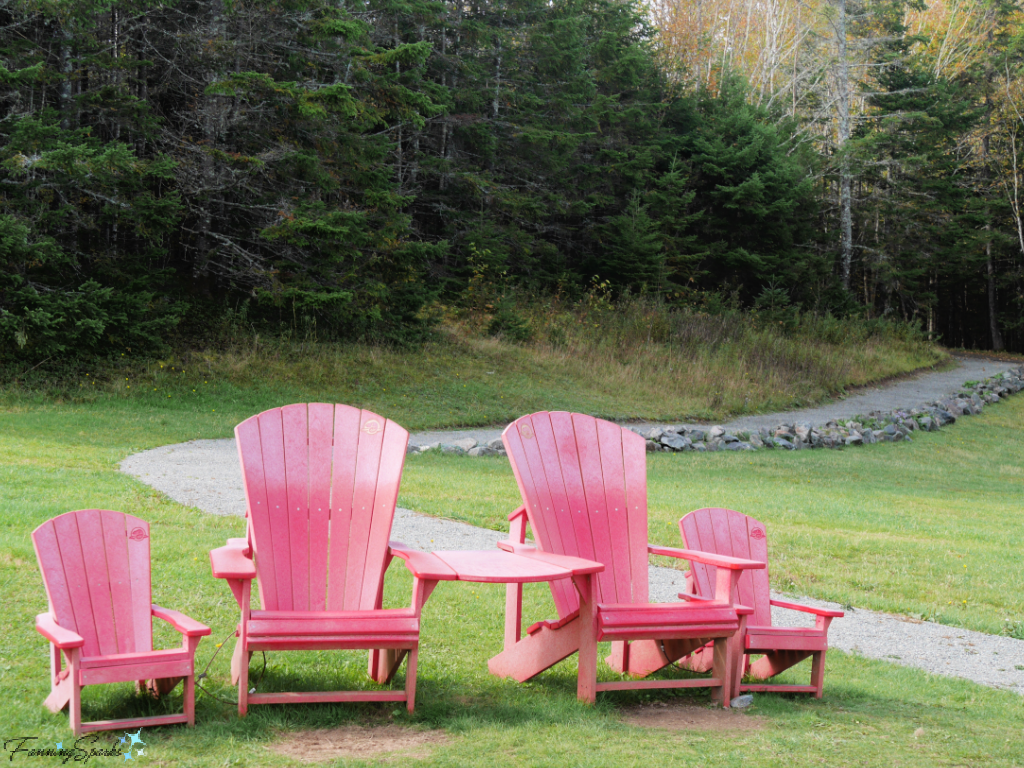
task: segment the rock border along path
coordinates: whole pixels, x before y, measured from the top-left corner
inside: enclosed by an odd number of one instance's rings
[[[829,635],[832,648],[926,670],[936,674],[965,678],[990,687],[1005,689],[1024,695],[1024,641],[860,609],[846,609],[846,617],[832,623]],[[120,469],[179,502],[211,514],[244,516],[245,504],[235,442],[229,439],[196,441],[161,447],[130,456],[120,463]],[[397,509],[392,537],[421,550],[458,549],[491,549],[506,533]],[[971,378],[985,378],[1010,366],[974,359],[952,373],[930,374],[878,390],[890,399],[894,391],[914,387],[920,400],[937,400]],[[651,600],[662,602],[675,601],[684,584],[681,570],[650,565]],[[501,436],[496,429],[457,433],[419,433],[409,441],[428,446],[442,436],[450,441],[469,438],[476,442]],[[880,409],[862,404],[872,391],[860,395],[815,411],[836,410],[838,419]],[[775,623],[811,625],[809,620],[792,612],[772,611]],[[836,604],[796,597],[805,604],[841,609]],[[789,413],[757,417],[776,422]],[[724,429],[740,431],[743,424],[729,423]],[[855,409],[844,415],[842,409]]]
[[[628,425],[631,429],[646,438],[648,452],[665,452],[778,449],[839,448],[872,443],[911,441],[914,431],[935,431],[961,417],[980,413],[986,404],[997,402],[1024,389],[1024,367],[987,359],[967,358],[957,360],[959,366],[949,371],[924,373],[890,385],[868,388],[843,400],[811,409],[742,417],[721,425],[671,424],[646,423]],[[433,450],[473,456],[504,454],[500,430],[493,429],[422,432],[411,436],[408,452],[415,453]]]

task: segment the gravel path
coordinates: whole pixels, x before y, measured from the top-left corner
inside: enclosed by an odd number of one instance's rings
[[[944,675],[965,678],[988,686],[1011,690],[1024,695],[1024,641],[858,609],[833,622],[829,635],[831,647]],[[212,514],[244,516],[244,495],[234,439],[197,441],[161,447],[130,456],[120,464],[121,470],[164,493],[177,502]],[[877,410],[901,408],[944,396],[962,385],[965,380],[979,380],[1004,370],[1003,365],[983,360],[963,360],[959,368],[947,372],[927,374],[889,386],[862,391],[844,401],[816,409],[744,418],[722,426],[732,429],[748,429],[788,422],[822,422]],[[421,550],[462,549],[491,549],[504,533],[435,518],[398,508],[391,537]],[[675,569],[650,566],[651,600],[658,602],[674,601],[683,587],[682,573]],[[419,445],[470,437],[482,442],[499,436],[501,430],[472,430],[456,432],[418,433],[411,441]],[[772,620],[779,625],[813,625],[813,617],[775,609]],[[802,603],[839,609],[833,604],[796,597]]]
[[[774,427],[782,423],[800,423],[823,424],[832,419],[844,420],[876,410],[884,411],[916,407],[922,403],[935,400],[956,391],[967,381],[980,381],[1012,368],[1014,364],[972,357],[968,358],[957,358],[958,367],[942,372],[925,372],[904,380],[881,386],[860,388],[850,397],[819,407],[743,417],[721,424],[728,431],[752,431],[764,427]],[[410,444],[418,446],[447,442],[469,437],[483,444],[501,436],[502,428],[422,432],[411,435]],[[630,426],[657,426],[652,421]],[[699,427],[697,423],[689,423],[686,427]]]

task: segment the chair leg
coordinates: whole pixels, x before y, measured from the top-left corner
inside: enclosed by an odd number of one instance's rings
[[[578,669],[578,700],[592,704],[596,703],[597,681],[597,644],[596,623],[597,619],[592,577],[587,574],[581,577],[574,576],[580,595],[579,617],[577,621],[579,634]]]
[[[418,656],[418,645],[408,651],[408,657],[405,688],[407,707],[408,712],[412,713],[415,707],[416,685],[417,666]]]
[[[232,684],[237,684],[243,663],[243,643],[241,638],[236,638],[236,642],[234,648],[231,661],[231,680]]]
[[[712,688],[711,693],[712,700],[720,703],[723,708],[729,708],[735,685],[734,681],[736,670],[734,654],[731,644],[732,638],[717,638],[714,643],[713,653],[714,659],[712,676],[722,681],[721,686]]]
[[[813,653],[812,662],[811,685],[816,687],[814,698],[822,698],[823,694],[823,687],[824,673],[826,650]]]
[[[83,731],[82,727],[81,708],[81,691],[78,655],[78,650],[74,649],[71,654],[70,663],[69,677],[71,681],[70,688],[69,714],[70,724],[73,734],[77,737],[82,735]]]
[[[195,722],[195,674],[193,669],[193,673],[184,678],[184,712],[187,718],[187,725],[194,728]]]
[[[51,712],[56,713],[67,707],[70,700],[70,690],[72,681],[69,669],[62,669],[61,652],[57,646],[51,644],[51,691],[43,703]]]
[[[243,650],[241,656],[241,662],[239,666],[238,677],[238,709],[240,717],[245,717],[247,713],[248,703],[249,661],[252,656]],[[241,638],[237,641],[240,645],[243,641]]]

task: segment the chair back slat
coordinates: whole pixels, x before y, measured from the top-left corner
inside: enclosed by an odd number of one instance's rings
[[[32,537],[52,612],[58,624],[79,634],[85,640],[82,656],[90,657],[152,650],[149,525],[138,518],[118,512],[92,509],[66,513],[44,523],[33,532]]]
[[[607,566],[596,582],[600,602],[648,602],[647,543],[646,457],[644,439],[614,424],[582,414],[559,412],[541,412],[520,418],[505,430],[503,438],[536,540],[544,551],[595,559]],[[578,598],[567,581],[552,583],[552,593],[561,617],[578,608]]]
[[[542,457],[537,448],[532,418],[526,415],[504,429],[502,438],[525,505],[534,536],[541,548],[547,551],[559,553],[563,552],[561,537],[555,517],[550,512],[553,506],[548,490],[547,477]],[[566,579],[550,582],[551,592],[559,615],[563,617],[576,610],[579,604],[575,591]]]
[[[319,611],[326,610],[327,590],[312,588],[316,585],[327,584],[330,534],[331,485],[334,421],[334,406],[327,404],[314,403],[309,405],[309,527],[310,554],[309,558],[310,610]]]
[[[380,418],[363,412],[360,416],[360,429],[355,437],[357,444],[357,454],[355,478],[352,500],[352,513],[349,537],[345,594],[345,609],[357,610],[361,605],[362,590],[365,577],[374,501],[380,464],[380,457],[384,434],[384,424]]]
[[[266,484],[267,510],[270,538],[264,549],[272,549],[275,563],[274,577],[277,583],[277,610],[292,610],[292,595],[290,525],[288,508],[287,477],[285,468],[283,415],[280,408],[260,414],[258,420],[261,442],[264,480]]]
[[[599,562],[612,564],[611,568],[598,574],[596,579],[599,602],[615,603],[619,602],[614,568],[613,533],[610,527],[601,453],[596,421],[588,418],[572,414],[571,423],[579,465],[583,509],[589,516],[593,546],[593,559]],[[627,596],[624,602],[630,602]]]
[[[732,510],[717,508],[705,508],[689,513],[679,522],[684,546],[691,549],[767,563],[767,547],[765,525],[753,518]],[[754,612],[749,621],[752,626],[771,626],[770,597],[770,583],[767,568],[762,570],[745,570],[740,577],[736,591],[731,598],[736,602],[753,608]],[[717,567],[692,562],[691,572],[698,595],[709,597],[713,594]]]
[[[370,609],[380,607],[382,595],[384,566],[399,490],[399,484],[408,442],[408,432],[390,420],[382,424],[382,438],[372,504],[362,588],[357,608]],[[364,422],[364,426],[369,423],[369,419]],[[379,574],[375,580],[374,574]]]
[[[327,596],[328,610],[335,611],[346,610],[346,585],[353,499],[358,453],[358,438],[362,411],[353,407],[336,405],[334,420],[332,482],[330,491],[331,499],[330,535]]]
[[[128,564],[131,582],[133,620],[135,643],[135,652],[144,652],[153,650],[152,627],[151,558],[149,531],[149,524],[136,517],[125,514],[123,517],[127,534]]]
[[[84,510],[75,516],[74,524],[77,524],[77,536],[80,542],[84,567],[83,575],[88,589],[92,612],[93,625],[96,631],[99,645],[99,655],[114,655],[118,653],[117,641],[110,581],[108,573],[102,526],[98,510]]]
[[[622,533],[629,531],[624,462],[621,447],[621,428],[611,422],[596,420],[597,439],[601,457],[601,472],[604,484],[609,529],[611,533],[613,573],[617,603],[633,603],[630,543],[629,536]]]
[[[648,512],[646,462],[646,440],[630,430],[620,428],[621,452],[623,458],[627,513],[627,526],[629,541],[631,584],[633,592],[633,603],[645,604],[649,601],[648,540]]]
[[[379,606],[386,554],[409,434],[402,427],[373,413],[342,405],[300,404],[265,411],[235,428],[245,480],[263,608],[270,610],[369,610]]]
[[[255,558],[259,564],[261,578],[257,580],[261,606],[279,605],[274,550],[270,544],[273,539],[270,527],[269,505],[264,471],[262,442],[258,417],[254,416],[235,427],[236,440],[242,472],[247,506],[247,515]]]
[[[310,474],[309,453],[309,428],[306,405],[290,405],[281,409],[285,466],[285,476],[288,543],[288,554],[290,565],[291,597],[291,610],[310,610],[310,563],[311,543],[309,535],[309,478]]]
[[[128,549],[130,543],[127,516],[118,512],[104,510],[98,512],[102,528],[104,550],[107,554],[107,565],[114,618],[114,622],[117,628],[118,651],[122,653],[143,652],[151,646],[151,632],[144,631],[137,633],[135,623],[135,608],[136,602],[133,598],[132,572]],[[151,606],[144,606],[147,610],[146,623],[151,627]],[[141,635],[142,647],[137,649],[137,635]],[[132,529],[136,527],[133,522]]]

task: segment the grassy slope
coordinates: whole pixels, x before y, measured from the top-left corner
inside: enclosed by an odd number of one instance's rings
[[[425,610],[418,710],[412,719],[387,705],[263,707],[239,722],[230,706],[200,695],[196,731],[166,727],[149,733],[149,758],[170,765],[283,765],[289,762],[262,749],[279,730],[394,720],[445,729],[457,738],[422,761],[426,764],[493,765],[496,756],[513,765],[633,765],[689,761],[727,765],[1020,765],[1024,701],[1015,695],[837,653],[830,654],[825,700],[759,696],[753,711],[768,718],[768,727],[758,732],[689,734],[639,730],[618,721],[617,709],[651,698],[707,701],[702,693],[605,694],[592,710],[574,702],[574,665],[570,660],[526,686],[495,680],[486,673],[486,659],[500,648],[504,592],[500,586],[441,585]],[[1006,524],[1006,510],[1020,508],[1022,459],[1019,435],[1024,400],[1018,400],[909,446],[879,446],[841,452],[761,453],[750,456],[654,456],[651,461],[652,539],[675,544],[673,521],[683,510],[713,502],[755,511],[771,525],[775,580],[794,590],[866,605],[908,610],[940,604],[928,590],[970,599],[953,617],[968,626],[995,627],[1002,609],[1011,608],[1019,618],[1020,544],[1018,526]],[[250,402],[222,402],[207,394],[203,409],[118,399],[80,405],[19,405],[0,413],[0,579],[7,601],[0,618],[0,685],[5,694],[6,733],[40,735],[42,742],[66,739],[66,719],[43,710],[47,671],[45,643],[32,631],[32,616],[46,607],[28,534],[39,522],[69,509],[96,506],[132,511],[153,523],[155,600],[211,624],[215,634],[199,648],[202,666],[238,618],[226,586],[211,579],[206,552],[242,530],[240,520],[214,518],[176,504],[116,470],[116,461],[138,450],[194,437],[223,436]],[[407,465],[402,501],[419,509],[497,526],[516,499],[510,471],[502,461],[416,456]],[[364,659],[354,654],[275,654],[262,689],[361,687]],[[87,717],[125,716],[150,709],[125,686],[109,686],[87,694]],[[229,641],[210,670],[212,689],[227,699]],[[406,601],[409,582],[399,567],[388,579],[389,603]],[[528,594],[528,615],[548,615],[548,599],[541,588]]]
[[[114,363],[70,374],[57,381],[35,372],[28,383],[8,370],[6,376],[16,381],[0,388],[0,407],[47,406],[53,403],[88,404],[193,425],[189,436],[228,436],[233,425],[256,412],[285,403],[315,401],[342,402],[382,412],[410,429],[504,424],[525,413],[545,409],[575,410],[614,419],[713,419],[811,404],[855,386],[948,361],[944,352],[925,343],[882,337],[833,342],[788,336],[754,327],[740,318],[683,316],[671,342],[647,341],[651,323],[665,317],[655,314],[623,329],[589,329],[588,335],[554,344],[547,341],[521,346],[478,336],[464,327],[452,326],[435,342],[410,350],[320,343],[250,342],[219,351],[191,352],[160,362],[133,361],[122,356]]]

